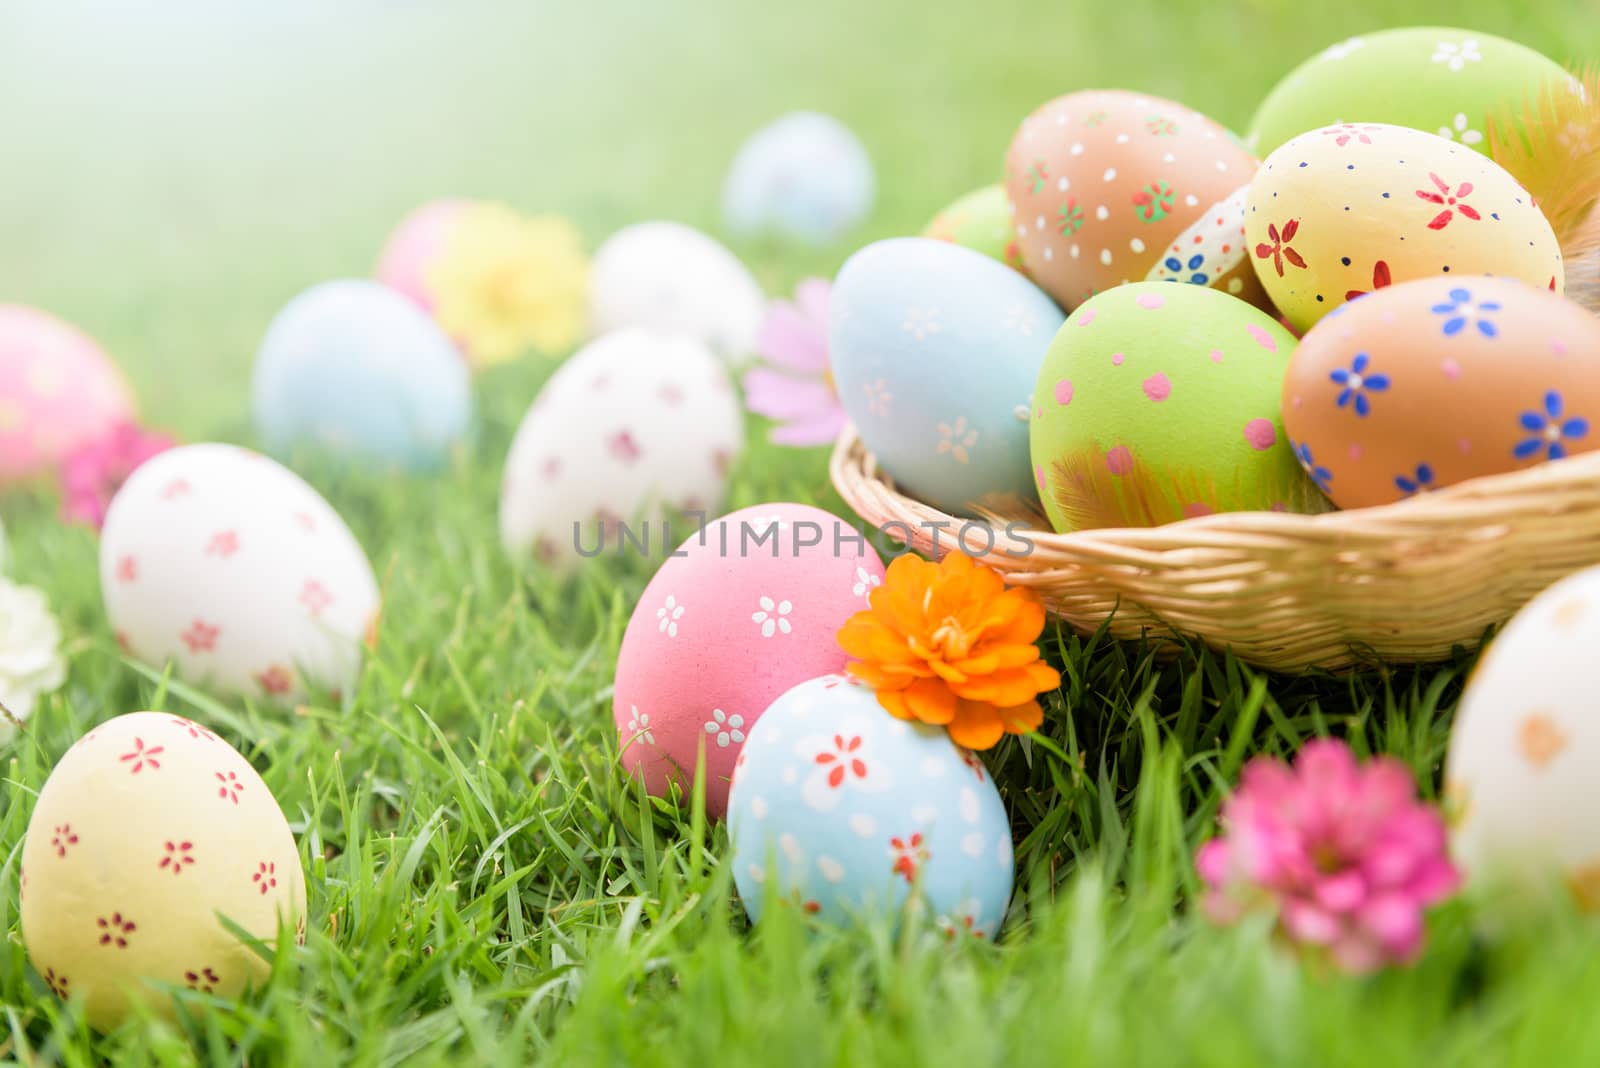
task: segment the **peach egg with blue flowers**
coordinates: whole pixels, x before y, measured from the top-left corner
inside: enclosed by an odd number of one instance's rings
[[[1283,422],[1301,464],[1332,500],[1342,508],[1370,507],[1418,495],[1471,478],[1517,470],[1600,446],[1600,320],[1569,299],[1509,278],[1439,276],[1397,284],[1358,298],[1325,318],[1303,338],[1290,361],[1283,392]]]

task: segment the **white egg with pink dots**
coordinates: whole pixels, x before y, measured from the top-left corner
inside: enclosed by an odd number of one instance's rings
[[[295,700],[310,691],[349,691],[357,681],[364,643],[374,641],[380,604],[378,584],[364,552],[341,517],[314,489],[279,463],[249,450],[226,444],[194,444],[165,452],[139,467],[112,501],[102,534],[100,560],[102,591],[108,619],[124,652],[157,667],[174,662],[178,677],[221,694]]]

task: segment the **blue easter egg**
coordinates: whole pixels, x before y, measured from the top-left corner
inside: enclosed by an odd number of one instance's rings
[[[859,139],[849,128],[830,116],[809,112],[794,112],[751,134],[738,152],[725,183],[723,201],[726,224],[733,233],[746,237],[770,234],[813,245],[833,244],[862,222],[871,211],[875,195],[875,179],[871,160]]]
[[[898,914],[914,891],[936,922],[948,929],[991,939],[1000,928],[1013,884],[1013,841],[1004,805],[981,760],[952,743],[945,729],[897,720],[883,709],[871,691],[843,675],[828,675],[799,684],[772,702],[750,730],[735,770],[728,802],[735,882],[750,919],[758,923],[773,879],[778,898],[838,922]]]
[[[1033,410],[1032,392],[1049,345],[1066,317],[1050,297],[1018,272],[979,252],[933,238],[909,237],[876,242],[855,253],[840,270],[830,297],[829,353],[838,393],[864,444],[905,492],[954,515],[975,515],[978,504],[1004,511],[1038,502],[1030,461],[1028,421]]]
[[[298,444],[311,444],[352,460],[411,469],[436,468],[468,433],[473,413],[469,366],[435,322],[398,292],[370,280],[340,280],[317,285],[294,298],[273,320],[259,350],[253,378],[253,406],[256,425],[268,449],[280,453]]]

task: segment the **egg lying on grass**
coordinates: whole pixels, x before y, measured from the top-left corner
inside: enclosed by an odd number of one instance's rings
[[[1290,361],[1283,389],[1283,421],[1296,453],[1322,489],[1342,508],[1362,508],[1419,495],[1471,478],[1511,471],[1600,447],[1600,319],[1564,297],[1510,279],[1451,275],[1400,283],[1359,298],[1325,318],[1301,340]]]
[[[1035,499],[1028,461],[1030,393],[1047,346],[1064,319],[1060,309],[1025,276],[974,250],[925,238],[897,238],[871,244],[851,257],[840,270],[829,303],[829,356],[839,395],[861,438],[887,472],[912,495],[954,515],[969,515],[988,505],[1005,511]]]
[[[77,448],[93,441],[134,416],[135,403],[128,383],[106,353],[82,331],[37,309],[0,303],[0,485],[52,472],[59,462]]]
[[[1267,158],[1248,190],[1246,228],[1255,269],[1273,302],[1294,329],[1302,333],[1349,299],[1394,283],[1440,275],[1456,278],[1489,275],[1508,277],[1560,293],[1564,275],[1560,248],[1549,222],[1514,178],[1490,159],[1466,147],[1417,130],[1365,123],[1320,128],[1290,140]]]
[[[1282,326],[1251,305],[1210,288],[1147,282],[1114,288],[1080,305],[1052,341],[1034,391],[1036,408],[1030,428],[1034,472],[1050,523],[1060,532],[1111,526],[1153,526],[1190,517],[1237,510],[1322,511],[1327,504],[1298,467],[1283,431],[1280,408],[1283,374],[1296,341]]]
[[[55,995],[82,1003],[89,1024],[102,1031],[113,1029],[138,1002],[171,1017],[173,989],[230,998],[267,979],[270,955],[281,933],[304,936],[306,888],[297,846],[280,807],[257,772],[235,749],[205,728],[180,716],[141,711],[108,720],[87,733],[61,758],[38,795],[22,848],[21,931],[30,961]]]
[[[1027,271],[1056,301],[1069,309],[1114,285],[1147,280],[1173,281],[1214,287],[1264,306],[1264,299],[1246,257],[1242,192],[1256,169],[1256,161],[1222,125],[1173,101],[1120,90],[1090,90],[1069,94],[1044,104],[1024,120],[1010,146],[1006,162],[1006,192],[1015,208],[1013,223]]]
[[[980,759],[955,745],[943,728],[899,720],[885,712],[871,691],[836,673],[803,682],[776,698],[752,729],[738,762],[729,804],[733,871],[740,897],[752,921],[760,922],[770,897],[836,922],[896,917],[911,903],[950,934],[992,939],[999,930],[1011,895],[1014,862],[1011,829],[1001,798]]]
[[[252,399],[255,422],[270,450],[283,453],[297,446],[309,446],[373,466],[425,469],[441,467],[465,441],[473,417],[469,369],[446,336],[428,316],[394,290],[372,281],[345,280],[320,284],[296,297],[275,317],[261,345],[253,374]]]
[[[379,589],[369,562],[344,521],[312,487],[273,460],[237,446],[211,443],[183,446],[163,453],[141,465],[112,500],[100,540],[100,576],[107,617],[125,651],[155,666],[174,661],[179,678],[224,693],[292,701],[311,688],[347,691],[357,682],[364,641],[375,640],[379,606]]]
[[[1453,822],[1452,849],[1471,886],[1481,891],[1508,891],[1528,901],[1568,889],[1581,909],[1600,912],[1600,826],[1592,817],[1600,803],[1600,732],[1594,718],[1594,651],[1600,638],[1600,569],[1589,569],[1558,581],[1523,608],[1488,648],[1464,692],[1451,735],[1444,775]]]
[[[842,670],[847,660],[837,641],[837,631],[853,613],[866,607],[869,592],[881,584],[884,569],[875,549],[851,526],[818,508],[778,502],[734,511],[687,538],[650,581],[634,610],[621,643],[614,685],[614,715],[625,772],[640,777],[651,794],[668,797],[675,786],[688,797],[702,747],[705,755],[706,810],[716,819],[725,812],[729,780],[747,734],[774,698],[803,679]]]
[[[546,384],[518,427],[504,468],[499,519],[503,545],[516,557],[532,556],[548,567],[571,568],[589,556],[623,552],[624,527],[647,536],[671,509],[705,513],[721,508],[729,467],[744,445],[742,415],[725,366],[704,344],[686,336],[633,327],[600,337],[571,357]],[[668,548],[658,540],[638,551],[661,556]]]
[[[859,138],[837,118],[814,112],[793,112],[756,131],[741,146],[730,169],[723,191],[724,216],[731,232],[743,237],[769,235],[818,246],[838,241],[868,217],[875,197],[875,178],[871,161]]]

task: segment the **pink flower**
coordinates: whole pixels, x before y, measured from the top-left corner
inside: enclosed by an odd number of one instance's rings
[[[174,446],[174,439],[166,434],[148,432],[133,422],[123,422],[104,435],[76,449],[65,457],[60,468],[60,480],[63,494],[62,518],[69,522],[81,522],[99,530],[103,524],[110,501],[133,471],[147,460]]]
[[[829,368],[827,345],[827,318],[830,283],[816,278],[803,281],[796,288],[795,301],[771,301],[757,339],[757,350],[771,367],[758,367],[747,372],[743,381],[748,409],[780,423],[771,433],[773,443],[792,446],[812,446],[830,443],[843,428],[848,418],[839,400]]]
[[[1418,800],[1410,771],[1395,758],[1379,757],[1361,765],[1344,742],[1324,739],[1307,743],[1291,767],[1272,758],[1255,758],[1245,767],[1238,790],[1225,802],[1220,816],[1225,833],[1203,845],[1195,862],[1209,889],[1203,907],[1215,922],[1229,924],[1254,907],[1275,910],[1281,933],[1294,942],[1324,950],[1336,966],[1350,972],[1370,972],[1387,964],[1411,962],[1419,953],[1424,939],[1423,910],[1454,892],[1460,876],[1447,857],[1446,828],[1437,810]]]

